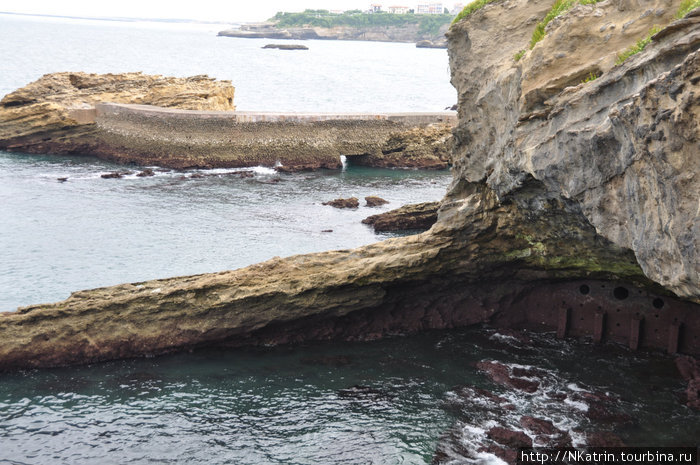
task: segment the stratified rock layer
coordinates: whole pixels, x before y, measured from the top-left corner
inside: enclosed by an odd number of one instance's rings
[[[548,193],[573,201],[601,235],[619,245],[633,250],[646,275],[681,296],[700,302],[700,218],[698,214],[700,121],[698,117],[700,69],[700,17],[690,15],[659,32],[645,50],[616,66],[616,56],[645,36],[654,24],[668,26],[680,2],[665,0],[604,1],[593,5],[578,5],[547,25],[545,38],[516,62],[512,56],[521,49],[527,49],[536,20],[543,18],[551,4],[544,1],[512,0],[492,3],[452,27],[449,33],[452,80],[458,91],[460,123],[455,132],[455,191],[464,183],[484,183],[501,198],[516,191],[530,178],[542,183]],[[588,83],[582,80],[592,71],[600,77]]]

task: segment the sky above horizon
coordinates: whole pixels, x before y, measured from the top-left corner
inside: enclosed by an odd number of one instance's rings
[[[302,11],[307,8],[316,9],[342,10],[355,9],[366,10],[371,3],[383,3],[375,0],[263,0],[256,2],[242,1],[200,0],[196,2],[177,2],[161,0],[121,0],[117,2],[103,2],[91,0],[3,0],[0,4],[0,12],[87,17],[117,17],[136,18],[181,19],[228,22],[241,22],[262,21],[272,17],[277,11]],[[397,4],[409,6],[414,4],[414,0],[404,1],[399,0]]]

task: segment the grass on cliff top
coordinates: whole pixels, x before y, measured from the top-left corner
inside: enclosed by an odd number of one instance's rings
[[[637,43],[631,46],[623,52],[619,54],[616,60],[616,64],[619,65],[625,62],[629,58],[634,55],[641,52],[651,41],[651,37],[655,34],[660,30],[659,26],[654,26],[644,38],[638,40]]]
[[[546,34],[545,29],[548,24],[554,19],[570,9],[577,4],[585,5],[598,3],[603,0],[556,0],[552,7],[543,20],[537,24],[531,38],[530,45],[530,49],[533,49],[536,44],[544,38]]]
[[[700,7],[700,0],[685,0],[681,2],[678,12],[674,15],[675,19],[681,19],[685,17],[689,12],[696,8]]]
[[[279,12],[269,20],[276,22],[276,28],[299,27],[307,26],[329,28],[340,26],[355,28],[380,27],[394,26],[401,27],[411,24],[417,24],[421,33],[436,35],[442,25],[449,24],[452,19],[452,15],[448,14],[431,15],[415,14],[393,14],[381,12],[377,13],[365,13],[359,10],[351,10],[340,13],[333,13],[328,10],[318,10],[308,9],[300,13],[286,12]]]
[[[462,11],[456,16],[452,22],[452,24],[456,23],[464,19],[470,15],[474,12],[477,11],[495,0],[476,0],[464,7]]]

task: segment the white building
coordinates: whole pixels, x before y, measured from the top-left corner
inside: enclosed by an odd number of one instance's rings
[[[416,14],[443,14],[444,10],[442,3],[432,3],[428,4],[418,4],[416,11],[415,9]]]
[[[405,6],[389,6],[387,9],[388,13],[395,14],[405,14],[409,13],[410,9],[409,7]]]

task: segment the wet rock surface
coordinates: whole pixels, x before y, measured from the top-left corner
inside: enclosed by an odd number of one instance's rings
[[[268,44],[266,45],[261,48],[265,49],[269,49],[290,50],[306,50],[310,49],[307,46],[299,44]]]
[[[438,214],[439,202],[426,202],[428,203],[406,205],[394,210],[380,214],[370,216],[361,221],[361,223],[371,225],[377,232],[386,231],[417,230],[428,230],[437,220]]]
[[[379,197],[375,196],[368,196],[366,197],[365,198],[366,206],[369,207],[374,207],[384,205],[390,202],[388,202],[388,201]]]
[[[692,408],[700,410],[700,364],[696,358],[688,356],[678,356],[675,360],[676,366],[681,376],[688,384],[685,392],[685,396],[687,400],[687,405]]]
[[[339,209],[348,208],[359,208],[359,199],[355,197],[351,197],[349,198],[338,198],[327,202],[323,202],[323,205],[331,206],[335,208],[341,208]]]

